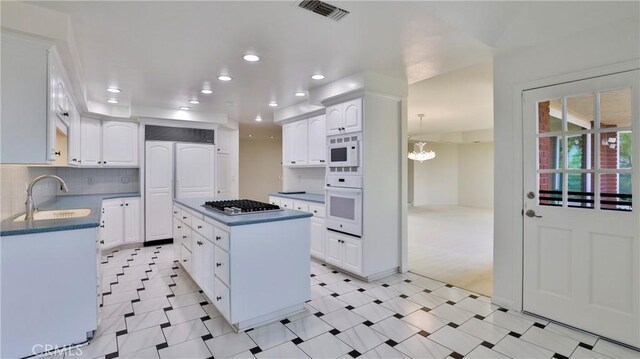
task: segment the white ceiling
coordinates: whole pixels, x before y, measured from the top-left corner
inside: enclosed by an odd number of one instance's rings
[[[469,65],[489,62],[495,53],[555,39],[624,18],[638,16],[640,2],[468,2],[328,1],[351,12],[338,23],[297,8],[297,1],[285,1],[229,2],[183,1],[126,2],[116,1],[40,1],[33,4],[70,15],[86,89],[86,100],[104,103],[108,95],[104,88],[113,85],[124,89],[118,97],[124,105],[174,109],[197,96],[203,103],[190,107],[201,114],[228,114],[230,119],[263,127],[272,127],[272,110],[267,104],[272,99],[285,107],[301,100],[293,96],[294,91],[305,90],[363,70],[371,70],[382,74],[407,79],[409,85],[454,70],[474,76],[473,87],[458,93],[458,97],[485,89],[487,72]],[[447,113],[430,100],[435,97],[426,83],[411,87],[420,100],[409,99],[410,130],[415,131],[413,120],[418,112],[426,113],[425,126],[434,131],[451,131],[491,127],[485,108],[476,97],[455,103]],[[246,52],[254,52],[263,59],[257,63],[247,63],[241,59]],[[207,96],[199,93],[205,81],[210,82],[215,94]],[[229,83],[219,82],[215,77],[225,72],[235,79]],[[327,79],[315,82],[308,77],[315,72],[322,72]],[[454,103],[455,94],[442,95],[443,103]],[[264,121],[258,124],[252,120],[260,113]]]

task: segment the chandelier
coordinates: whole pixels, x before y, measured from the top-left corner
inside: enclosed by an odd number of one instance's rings
[[[426,142],[419,142],[414,145],[417,145],[419,149],[419,152],[413,151],[408,154],[408,158],[415,161],[419,161],[421,163],[427,160],[430,160],[436,157],[435,151],[430,151],[428,152],[424,151],[424,147],[426,144]],[[419,114],[420,122],[421,134],[422,132],[422,121],[425,114]]]

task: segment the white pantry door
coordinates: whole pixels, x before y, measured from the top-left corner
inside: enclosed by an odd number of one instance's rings
[[[640,203],[637,195],[640,190],[639,153],[640,71],[636,70],[527,91],[523,92],[524,206],[523,310],[640,348],[640,248]]]
[[[165,141],[147,141],[145,148],[145,241],[173,238],[172,220],[173,190],[173,165],[174,143]]]
[[[176,143],[176,198],[199,197],[204,197],[215,196],[215,155],[216,153],[214,145],[206,144],[184,143]]]

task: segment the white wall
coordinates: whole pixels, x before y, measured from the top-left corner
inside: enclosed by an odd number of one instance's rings
[[[455,144],[450,144],[428,143],[425,147],[425,151],[432,150],[436,152],[436,158],[426,161],[422,163],[414,162],[414,194],[413,196],[414,206],[431,205],[454,205],[458,203],[458,146]]]
[[[281,140],[266,140],[240,139],[239,155],[240,197],[243,198],[267,202],[268,200],[268,193],[282,190],[282,180],[281,182],[282,170],[281,162],[282,154],[282,144]]]
[[[476,144],[462,144],[458,145],[458,204],[462,206],[493,208],[494,199],[494,191],[493,187],[494,179],[494,156],[493,143],[480,143]]]
[[[99,168],[92,169],[78,168],[58,168],[56,174],[64,180],[68,186],[69,192],[65,193],[58,189],[56,195],[74,195],[114,193],[139,192],[139,169],[133,169]]]
[[[576,80],[595,74],[603,75],[612,70],[605,69],[593,70],[627,61],[633,61],[636,66],[640,65],[640,21],[637,16],[614,24],[602,24],[570,38],[558,39],[554,42],[498,54],[494,60],[495,162],[495,175],[494,272],[493,302],[509,308],[521,309],[522,300],[522,219],[521,214],[522,192],[522,139],[521,90],[535,81],[535,86],[551,85],[560,81]]]
[[[325,185],[325,171],[324,167],[320,168],[295,168],[285,167],[283,170],[283,189],[286,191],[305,191],[309,193],[323,194]]]

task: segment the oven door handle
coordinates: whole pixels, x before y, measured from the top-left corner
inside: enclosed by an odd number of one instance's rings
[[[325,190],[328,192],[334,192],[351,193],[355,193],[361,196],[362,190],[363,189],[359,188],[340,187],[326,186],[325,185]]]

